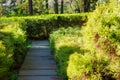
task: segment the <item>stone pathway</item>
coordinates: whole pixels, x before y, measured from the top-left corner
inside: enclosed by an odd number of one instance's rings
[[[18,80],[59,80],[61,79],[57,76],[56,69],[56,64],[54,60],[52,55],[50,53],[49,42],[47,41],[36,41],[32,42],[32,47],[29,49],[24,62],[22,66],[18,76]]]

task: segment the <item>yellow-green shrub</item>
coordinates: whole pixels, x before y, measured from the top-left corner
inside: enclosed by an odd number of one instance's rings
[[[120,64],[119,62],[120,62],[120,31],[120,2],[117,1],[119,0],[111,0],[110,3],[106,3],[99,6],[98,7],[95,11],[88,16],[88,19],[87,26],[82,29],[83,37],[84,49],[90,50],[90,54],[91,53],[94,55],[98,55],[102,54],[104,56],[102,57],[107,57],[109,62],[107,65],[104,65],[105,68],[104,68],[100,70],[102,72],[98,72],[101,76],[101,78],[99,78],[103,80],[106,79],[110,80],[111,79],[115,80],[119,80],[119,72],[118,72]],[[96,70],[99,66],[94,66]],[[96,80],[96,79],[92,78],[92,80]],[[95,72],[99,71],[98,69],[97,71],[93,71]],[[97,56],[96,59],[98,59]],[[100,80],[98,78],[97,80]],[[101,65],[103,64],[102,62]],[[91,75],[90,77],[92,77]]]
[[[94,12],[89,15],[87,25],[86,27],[82,27],[82,31],[81,30],[79,34],[81,35],[82,32],[82,39],[80,36],[78,38],[78,34],[73,34],[71,33],[67,35],[67,33],[72,32],[68,28],[68,30],[61,29],[55,32],[51,35],[50,34],[51,47],[54,53],[55,59],[56,59],[58,63],[59,73],[62,75],[63,79],[78,80],[119,80],[120,78],[120,54],[120,10],[120,2],[117,1],[119,0],[111,0],[110,3],[105,3],[99,6]],[[71,30],[75,32],[78,32],[73,29]],[[67,68],[67,72],[66,74],[66,70]],[[67,77],[66,75],[67,73]]]
[[[69,60],[69,64],[67,70],[67,74],[70,80],[84,80],[82,79],[89,80],[104,80],[104,76],[105,77],[106,77],[105,79],[112,79],[112,78],[109,74],[103,73],[105,72],[109,72],[107,71],[106,70],[107,67],[106,67],[109,63],[110,60],[109,59],[105,54],[98,54],[96,55],[89,52],[82,54],[80,53],[75,53],[70,56]]]
[[[62,28],[58,30],[53,32],[50,36],[50,46],[53,53],[54,51],[54,56],[57,62],[58,70],[58,74],[61,75],[62,78],[66,80],[68,78],[67,75],[67,69],[69,58],[70,55],[75,52],[80,52],[81,43],[80,42],[82,41],[81,36],[80,28],[70,28],[70,27],[66,29],[64,28]]]
[[[0,80],[13,80],[12,77],[14,75],[14,71],[19,68],[20,68],[21,63],[25,55],[25,51],[26,47],[25,49],[26,38],[25,31],[22,30],[22,28],[20,28],[19,24],[15,23],[7,25],[9,24],[6,23],[4,23],[0,25]]]
[[[53,14],[45,15],[35,16],[19,17],[4,17],[0,19],[0,23],[4,23],[4,22],[6,23],[7,21],[7,24],[14,22],[15,22],[19,23],[22,28],[24,27],[26,28],[25,26],[27,26],[27,36],[29,39],[48,39],[49,35],[51,32],[52,31],[56,29],[61,27],[76,26],[80,26],[84,24],[87,20],[87,15],[86,13],[82,13],[80,14]]]

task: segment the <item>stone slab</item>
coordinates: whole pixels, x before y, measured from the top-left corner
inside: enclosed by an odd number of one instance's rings
[[[56,71],[54,70],[21,70],[19,73],[19,75],[28,76],[55,76],[56,75]]]
[[[62,80],[57,76],[21,76],[17,79],[20,80]]]
[[[44,65],[56,65],[55,61],[51,60],[42,60],[44,61],[40,60],[38,61],[37,59],[33,61],[36,61],[34,62],[31,61],[31,62],[27,60],[22,64],[25,65],[35,65],[33,66],[39,65],[37,66]]]
[[[24,61],[24,62],[18,75],[18,80],[62,80],[57,76],[56,69],[56,62],[55,62],[53,57],[50,52],[49,43],[49,41],[45,40],[47,41],[36,41],[32,42],[32,47],[29,49]]]
[[[44,46],[49,45],[49,41],[47,40],[43,40],[45,41],[36,41],[32,42],[32,46],[34,47],[35,46]]]
[[[34,49],[30,49],[27,54],[27,56],[51,56],[50,50],[46,50]]]

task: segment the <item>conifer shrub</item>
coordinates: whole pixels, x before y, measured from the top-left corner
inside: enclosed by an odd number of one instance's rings
[[[111,0],[110,3],[105,3],[97,7],[97,9],[92,13],[88,16],[88,19],[87,26],[82,28],[83,42],[83,48],[84,50],[88,50],[88,52],[83,54],[83,55],[80,53],[76,53],[70,56],[69,64],[67,69],[67,73],[70,80],[108,80],[119,80],[120,78],[120,12],[120,2],[119,2],[116,0]]]
[[[52,32],[54,33],[50,34],[50,47],[54,56],[55,59],[57,63],[58,69],[58,74],[62,76],[61,77],[65,80],[66,80],[68,79],[67,74],[67,70],[69,58],[70,55],[75,52],[82,52],[84,51],[80,50],[81,45],[80,45],[81,43],[79,42],[82,42],[80,28],[74,28],[68,27],[70,28],[60,28],[59,30],[55,31]]]
[[[25,49],[26,38],[25,31],[22,30],[22,28],[20,28],[19,24],[15,23],[11,24],[8,25],[8,23],[4,23],[0,25],[0,80],[13,80],[13,76],[16,75],[14,78],[14,80],[17,78],[17,74],[16,74],[18,70],[19,69],[25,55],[26,47]]]
[[[67,29],[61,29],[52,33],[50,36],[51,48],[52,52],[54,52],[54,56],[58,64],[58,72],[63,78],[63,80],[69,79],[70,80],[119,80],[120,78],[120,12],[120,2],[117,0],[111,0],[110,3],[105,3],[98,6],[97,9],[88,16],[88,21],[86,26],[84,27],[82,27],[81,31],[75,31],[74,28],[71,30]],[[69,33],[73,30],[75,32],[81,32],[77,34],[73,34],[73,33],[67,35],[67,33]],[[82,36],[77,37],[73,37],[73,36],[77,36],[78,34]],[[67,36],[70,35],[69,37]]]
[[[20,24],[18,25],[22,27],[22,29],[26,30],[27,38],[30,39],[47,39],[49,38],[49,34],[54,30],[61,27],[66,27],[70,26],[74,27],[75,26],[79,26],[84,25],[87,20],[87,13],[83,13],[79,14],[52,14],[46,15],[34,16],[18,17],[3,17],[0,19],[0,23],[4,23],[4,22],[8,24],[16,22]],[[27,30],[26,28],[27,26]]]
[[[74,27],[75,26],[79,26],[84,25],[84,24],[87,20],[87,13],[83,13],[79,14],[57,14],[43,15],[39,16],[27,17],[24,18],[28,28],[27,27],[27,32],[28,38],[33,39],[44,39],[49,37],[49,35],[52,31],[57,29],[61,27],[66,27],[70,26]]]

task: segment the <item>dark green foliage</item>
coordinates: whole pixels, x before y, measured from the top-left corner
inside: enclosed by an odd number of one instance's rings
[[[33,39],[44,39],[49,37],[49,35],[51,32],[52,31],[56,29],[61,27],[76,26],[80,26],[84,24],[86,22],[87,18],[86,14],[65,14],[63,15],[46,15],[42,16],[30,17],[25,18],[25,22],[27,22],[27,27],[28,25],[27,32],[28,38]]]

